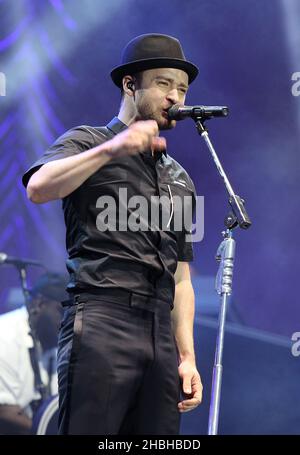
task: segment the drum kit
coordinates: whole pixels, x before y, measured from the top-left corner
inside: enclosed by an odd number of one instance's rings
[[[37,435],[56,435],[58,428],[58,395],[54,395],[43,401],[34,414],[32,422],[32,428],[31,433]]]

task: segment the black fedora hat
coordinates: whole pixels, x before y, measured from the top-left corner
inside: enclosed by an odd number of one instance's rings
[[[129,42],[124,49],[122,54],[121,65],[114,68],[111,72],[111,77],[113,81],[118,87],[122,87],[122,79],[125,75],[149,69],[160,68],[174,68],[184,70],[188,75],[190,84],[195,79],[198,73],[198,68],[192,63],[186,60],[179,40],[171,36],[160,34],[144,34],[136,37]]]

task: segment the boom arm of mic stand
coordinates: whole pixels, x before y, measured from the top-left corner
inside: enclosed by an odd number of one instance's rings
[[[220,265],[216,279],[216,288],[217,292],[220,296],[220,304],[219,323],[217,339],[213,372],[211,398],[209,415],[208,430],[208,435],[216,435],[218,431],[219,414],[223,368],[222,363],[224,339],[226,315],[228,298],[232,291],[232,286],[233,272],[235,253],[235,241],[232,237],[232,229],[239,226],[243,229],[247,229],[252,225],[244,205],[244,201],[239,196],[235,194],[220,162],[208,135],[208,132],[204,125],[204,120],[199,117],[196,121],[196,126],[199,134],[203,137],[212,156],[219,173],[223,180],[229,195],[229,202],[233,213],[229,213],[225,219],[226,232],[221,232],[224,238],[219,247],[217,253],[216,258]]]
[[[224,182],[226,188],[229,195],[229,203],[232,209],[234,215],[238,224],[242,229],[246,229],[251,226],[251,222],[244,205],[244,200],[239,196],[235,194],[233,189],[227,177],[220,161],[210,140],[207,129],[204,125],[204,120],[200,118],[196,118],[196,127],[198,132],[204,139],[211,154],[216,166],[218,171]],[[230,229],[232,227],[227,225]]]

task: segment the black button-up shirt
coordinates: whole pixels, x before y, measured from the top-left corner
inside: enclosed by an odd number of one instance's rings
[[[101,287],[110,288],[120,287],[144,295],[157,295],[173,307],[174,291],[174,275],[178,261],[192,261],[193,257],[192,243],[186,241],[185,234],[191,231],[183,226],[181,231],[174,230],[171,223],[170,229],[141,229],[134,232],[130,230],[100,231],[97,226],[97,218],[100,212],[97,202],[101,196],[111,196],[116,202],[116,208],[119,208],[119,189],[126,188],[128,200],[133,196],[144,196],[149,202],[152,196],[166,196],[170,199],[176,195],[182,198],[189,195],[195,210],[195,190],[193,182],[183,167],[165,152],[152,154],[150,150],[140,154],[113,158],[92,175],[78,188],[63,200],[63,208],[66,227],[66,241],[68,253],[67,268],[70,274],[70,280],[67,290],[71,292],[82,292]],[[80,126],[73,128],[58,138],[39,160],[35,162],[23,176],[23,183],[26,187],[30,177],[45,163],[86,151],[112,138],[128,126],[123,123],[116,117],[105,127]],[[134,211],[130,208],[126,207],[128,215]]]

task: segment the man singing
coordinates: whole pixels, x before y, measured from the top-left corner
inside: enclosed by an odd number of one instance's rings
[[[64,133],[25,174],[23,180],[29,199],[38,204],[62,198],[67,234],[69,285],[70,300],[62,303],[65,308],[59,336],[58,361],[59,399],[60,403],[59,434],[179,434],[180,413],[192,410],[200,404],[202,396],[202,384],[196,365],[193,338],[194,308],[194,294],[190,276],[189,262],[193,260],[192,242],[187,240],[188,228],[176,229],[175,220],[184,214],[184,204],[174,204],[175,199],[195,201],[195,189],[189,174],[166,152],[166,140],[159,136],[159,131],[175,128],[176,121],[168,119],[167,110],[176,103],[184,103],[189,84],[197,77],[198,68],[186,60],[179,41],[171,36],[156,34],[145,34],[135,38],[128,43],[122,54],[122,64],[111,71],[112,81],[121,89],[122,97],[119,114],[104,127],[79,126]],[[168,223],[163,227],[151,218],[150,202],[163,195],[170,204]],[[148,205],[140,217],[140,228],[136,229],[134,206],[137,197]],[[160,203],[160,213],[165,213],[166,207]]]

